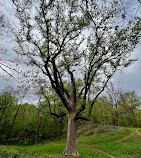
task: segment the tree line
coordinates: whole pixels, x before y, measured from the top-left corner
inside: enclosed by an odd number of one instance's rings
[[[49,141],[61,137],[66,134],[67,126],[67,122],[66,117],[58,118],[51,113],[58,113],[63,110],[64,106],[63,108],[61,101],[55,96],[49,96],[52,98],[52,102],[49,102],[47,98],[40,100],[36,106],[31,104],[25,103],[19,105],[18,100],[14,91],[4,91],[0,93],[0,140],[1,144],[31,145],[36,144],[40,142]],[[141,98],[133,90],[128,92],[120,93],[120,95],[112,96],[115,92],[110,93],[106,96],[102,96],[98,98],[94,105],[92,112],[92,123],[97,124],[117,126],[136,127],[141,127]],[[86,112],[83,112],[82,116],[86,117],[90,104],[92,100],[88,100],[86,107]],[[83,120],[79,120],[77,124],[78,127],[86,123],[87,122]]]

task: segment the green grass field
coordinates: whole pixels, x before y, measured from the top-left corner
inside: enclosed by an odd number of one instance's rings
[[[79,134],[78,137],[78,149],[81,155],[80,158],[133,158],[141,158],[141,129],[133,128],[122,128],[114,130],[100,129],[98,131],[90,130],[84,133]],[[0,158],[53,158],[62,158],[66,157],[61,154],[63,152],[65,145],[65,139],[61,139],[63,140],[59,140],[52,142],[44,143],[32,146],[0,146]],[[66,156],[68,157],[66,158],[71,158],[71,156]]]

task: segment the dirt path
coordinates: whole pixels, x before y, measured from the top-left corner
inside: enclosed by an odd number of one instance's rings
[[[134,132],[132,133],[128,136],[117,141],[118,142],[124,141],[125,140],[131,137],[136,133]]]
[[[78,144],[81,146],[82,146],[86,147],[90,149],[98,152],[109,157],[110,158],[116,158],[116,157],[111,155],[100,149],[96,148],[92,145],[85,144],[81,143]],[[141,134],[138,130],[137,128],[136,130],[135,130],[129,135],[115,142],[120,142],[125,140],[135,135],[139,135],[141,138]],[[57,157],[49,157],[52,158],[59,158],[58,155],[54,155]],[[49,142],[52,144],[54,144],[54,142]]]
[[[81,143],[80,145],[87,147],[90,149],[98,152],[110,157],[111,158],[117,158],[115,157],[111,155],[110,155],[102,150],[97,148],[96,148],[92,145],[83,144]],[[120,142],[125,140],[137,134],[137,135],[141,136],[141,134],[138,130],[137,128],[135,131],[134,131],[129,135],[128,136],[121,139],[115,142]]]
[[[93,145],[82,144],[82,142],[80,145],[87,147],[90,149],[98,152],[110,157],[111,158],[117,158],[113,156],[111,155],[110,155],[102,150],[97,148],[93,147]]]
[[[132,136],[137,134],[137,135],[141,136],[141,134],[138,130],[137,128],[134,132],[133,130],[133,133],[132,133],[128,136],[124,138],[121,138],[123,139],[116,141],[119,142],[124,141],[125,140],[131,137],[132,137]]]
[[[141,134],[136,128],[136,132],[140,137],[141,135]]]

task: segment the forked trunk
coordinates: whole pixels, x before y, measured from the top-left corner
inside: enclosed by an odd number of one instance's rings
[[[75,117],[75,113],[71,113],[69,114],[68,115],[68,125],[67,138],[66,145],[65,149],[63,153],[64,155],[79,156],[80,156],[78,151],[77,148],[77,132],[76,125],[77,127]]]

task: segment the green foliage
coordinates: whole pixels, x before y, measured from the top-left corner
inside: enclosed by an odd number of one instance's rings
[[[38,107],[33,105],[25,104],[21,105],[15,121],[12,130],[10,134],[11,140],[9,143],[13,144],[30,145],[34,144],[37,131],[37,122],[39,118],[39,126],[37,138],[37,143],[44,141],[53,140],[62,136],[67,129],[66,122],[67,122],[66,118],[59,118],[59,119],[54,116],[50,116],[50,107],[52,112],[60,113],[61,111],[65,110],[57,96],[53,94],[49,96],[50,98],[50,102],[51,104],[49,109],[49,104],[47,100],[39,103]],[[107,97],[100,97],[94,105],[94,108],[92,112],[92,118],[93,122],[97,124],[109,125],[114,125],[113,119],[117,119],[115,117],[115,112],[119,112],[119,121],[121,126],[129,126],[128,121],[126,114],[128,111],[130,118],[132,126],[141,127],[141,115],[140,104],[140,98],[133,92],[126,92],[119,98],[119,105],[116,110]],[[0,140],[2,144],[6,143],[9,132],[11,129],[11,125],[16,112],[19,106],[14,100],[17,100],[15,96],[4,92],[4,94],[1,93],[1,104],[5,100],[3,99],[5,95],[10,98],[7,105],[3,115],[0,124]],[[114,135],[112,137],[110,134],[110,140],[108,134],[106,130],[101,127],[97,131],[91,130],[87,131],[84,138],[80,136],[78,140],[81,142],[81,139],[86,142],[93,143],[99,143],[103,141],[107,141],[109,142],[117,138],[114,131],[110,133]],[[82,116],[87,116],[88,109],[91,101],[90,99],[86,106],[86,111],[82,113]],[[87,125],[87,122],[79,120],[77,124],[79,127]],[[130,131],[124,131],[123,133],[119,131],[121,138]],[[78,79],[77,84],[78,88],[82,86],[82,81]],[[97,138],[93,140],[92,138],[88,142],[89,136],[94,139],[96,134]],[[78,105],[82,102],[80,97]],[[0,115],[2,114],[2,110],[0,110]],[[3,107],[4,103],[0,106]],[[136,120],[136,125],[135,123]]]
[[[66,120],[64,119],[61,120],[61,117],[58,121],[55,117],[50,117],[49,107],[44,105],[48,103],[43,101],[41,107],[36,108],[36,106],[25,103],[26,104],[19,105],[14,101],[18,99],[16,99],[15,94],[11,94],[4,92],[5,93],[1,93],[0,98],[1,105],[0,114],[1,121],[0,122],[0,140],[1,144],[3,144],[7,143],[7,139],[10,134],[10,139],[9,143],[11,144],[32,145],[35,143],[35,138],[37,130],[37,126],[38,114],[39,111],[39,129],[38,140],[37,142],[45,141],[48,139],[52,139],[55,137],[59,136],[64,132]],[[12,123],[18,108],[19,108],[19,110],[13,125],[13,127],[12,128]],[[54,110],[59,110],[60,106]],[[4,107],[5,107],[4,111],[2,114],[3,108]],[[5,102],[7,104],[4,104],[4,100]]]
[[[105,96],[101,97],[99,97],[97,101],[94,105],[94,110],[93,108],[92,114],[93,122],[97,124],[107,124],[118,126],[127,126],[140,127],[141,125],[140,121],[141,115],[141,109],[140,111],[141,103],[141,98],[133,91],[129,92],[126,92],[120,95],[118,99],[118,95],[116,99],[116,105],[112,99],[110,98]]]
[[[12,149],[8,149],[5,147],[1,148],[0,149],[0,154],[1,158],[18,158],[20,154],[19,152],[14,149],[10,148]]]

